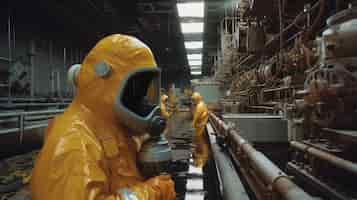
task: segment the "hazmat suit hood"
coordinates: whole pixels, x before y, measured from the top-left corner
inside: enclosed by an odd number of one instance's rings
[[[164,103],[168,100],[168,96],[164,94],[164,95],[161,96],[161,102]]]
[[[202,97],[201,96],[198,92],[194,92],[191,97],[192,100],[194,104],[197,104],[202,101]]]
[[[133,37],[119,34],[115,34],[107,37],[98,42],[96,46],[91,50],[82,63],[75,79],[77,91],[74,101],[84,105],[90,110],[94,112],[96,116],[110,122],[117,123],[130,129],[137,134],[142,134],[150,131],[156,118],[160,113],[159,107],[160,93],[160,71],[154,59],[152,52],[144,43]]]

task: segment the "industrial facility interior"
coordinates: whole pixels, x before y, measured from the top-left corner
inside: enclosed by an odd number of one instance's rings
[[[157,200],[162,199],[197,200],[357,200],[357,1],[351,0],[119,0],[37,0],[33,1],[5,0],[0,9],[0,200],[57,200],[62,199],[75,200]],[[131,63],[149,63],[139,59],[153,56],[155,68],[146,67],[143,71],[159,69],[157,97],[167,95],[167,101],[161,105],[167,109],[168,116],[153,118],[149,125],[144,123],[150,115],[142,115],[136,121],[131,117],[118,117],[121,129],[128,132],[124,141],[119,141],[120,147],[141,141],[135,155],[118,152],[132,157],[118,167],[134,165],[140,184],[129,188],[122,175],[114,181],[108,175],[103,178],[111,186],[102,193],[113,196],[95,196],[95,191],[87,188],[101,183],[89,184],[80,188],[89,178],[70,186],[75,181],[66,174],[73,169],[76,177],[98,174],[91,163],[80,171],[81,163],[101,155],[93,153],[93,147],[77,141],[70,144],[82,143],[92,156],[75,159],[69,157],[48,165],[45,158],[52,146],[58,148],[54,154],[58,154],[65,140],[60,138],[56,144],[52,136],[68,129],[66,137],[77,137],[76,128],[82,116],[64,119],[72,113],[79,100],[97,102],[99,108],[92,110],[95,123],[107,124],[111,113],[123,113],[122,108],[137,100],[139,91],[147,90],[142,99],[148,101],[150,88],[147,79],[156,76],[156,71],[136,82],[130,78],[126,80],[132,87],[120,93],[111,108],[105,107],[114,94],[104,92],[116,87],[111,77]],[[200,131],[195,124],[197,109],[193,95],[200,94],[209,111],[199,139],[197,135]],[[108,53],[110,62],[122,66],[112,66],[104,61],[91,66],[92,59],[102,56],[100,51],[105,48],[116,50]],[[167,175],[167,188],[152,180]],[[132,136],[136,129],[144,130],[147,138]],[[136,111],[141,109],[134,102],[130,108]],[[153,185],[154,189],[141,193],[143,189]],[[112,181],[121,185],[113,190]],[[41,163],[58,169],[40,167]],[[94,141],[103,133],[94,133]],[[149,196],[161,189],[161,195]],[[137,41],[132,47],[129,41]],[[83,82],[92,84],[87,88]],[[98,130],[106,132],[111,128]],[[128,59],[127,64],[120,59]],[[160,104],[156,101],[154,107]]]

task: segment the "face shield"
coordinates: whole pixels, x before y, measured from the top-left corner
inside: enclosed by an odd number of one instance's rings
[[[122,123],[137,134],[143,134],[147,132],[151,133],[159,131],[164,128],[165,122],[160,117],[160,110],[159,106],[160,98],[160,70],[157,68],[140,68],[127,75],[120,87],[115,102],[115,110]]]

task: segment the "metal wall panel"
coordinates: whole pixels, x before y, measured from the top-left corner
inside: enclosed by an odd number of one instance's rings
[[[255,114],[227,114],[223,115],[224,121],[234,123],[239,132],[243,138],[246,138],[250,142],[288,142],[288,136],[287,121],[280,116],[273,115],[259,114],[253,113]]]

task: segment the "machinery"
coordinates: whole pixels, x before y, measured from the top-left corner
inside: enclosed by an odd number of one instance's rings
[[[356,24],[357,17],[355,3],[338,1],[334,2],[321,0],[305,2],[304,10],[296,10],[297,15],[287,23],[283,18],[287,13],[290,2],[284,1],[278,1],[275,9],[279,15],[279,32],[271,37],[268,31],[263,32],[269,39],[260,47],[261,39],[255,38],[254,43],[258,50],[252,51],[230,48],[225,51],[238,51],[238,57],[242,57],[238,63],[230,62],[230,68],[235,70],[231,74],[232,80],[230,84],[222,83],[229,92],[221,102],[223,112],[234,113],[249,113],[258,117],[262,113],[279,116],[288,124],[284,130],[290,144],[288,159],[281,163],[275,160],[282,167],[286,168],[286,173],[294,177],[293,180],[306,191],[316,195],[323,199],[352,199],[356,198],[355,186],[357,161],[354,155],[356,151],[357,128],[356,123],[357,115],[357,86],[356,37],[357,33]],[[256,25],[249,24],[252,18],[256,20],[255,24],[263,24],[264,30],[269,30],[273,25],[263,18],[258,17],[251,5],[250,12],[242,14],[239,10],[234,14],[243,16],[235,23],[242,24],[246,23],[248,32],[251,26],[254,38],[261,34]],[[226,141],[233,155],[237,156],[238,162],[245,157],[238,152],[245,150],[243,144],[228,133]],[[242,127],[243,119],[236,119],[238,124],[236,129],[245,132],[237,135],[260,138],[265,137],[272,138],[276,135],[267,135],[271,129],[267,128],[263,136],[255,136],[254,128],[247,129]],[[247,50],[252,41],[247,38],[244,48]],[[231,34],[241,34],[242,30],[239,29]],[[216,79],[220,82],[220,76],[216,72]],[[332,10],[337,3],[339,9]],[[214,118],[217,124],[221,123],[218,119]],[[241,163],[243,170],[247,170],[245,166]],[[267,149],[264,154],[270,155]],[[238,143],[229,145],[233,141]],[[258,134],[263,134],[261,130]]]
[[[185,17],[179,18],[183,23],[204,21],[203,49],[187,49],[187,54],[202,53],[202,64],[199,68],[206,77],[198,76],[187,85],[174,83],[178,74],[163,77],[163,83],[168,89],[170,118],[166,124],[160,117],[153,120],[150,132],[138,153],[138,166],[145,177],[163,174],[171,174],[178,199],[261,200],[357,200],[357,147],[357,2],[353,0],[301,0],[297,1],[277,0],[248,0],[226,1],[205,0],[205,16],[202,20],[197,17]],[[48,122],[69,103],[72,92],[71,88],[63,86],[63,68],[70,63],[80,63],[81,49],[73,50],[73,56],[69,60],[69,49],[60,49],[62,62],[56,62],[52,54],[48,54],[48,61],[53,60],[53,68],[45,74],[50,74],[48,92],[50,98],[15,98],[10,95],[31,95],[31,88],[35,84],[31,75],[32,60],[39,58],[41,49],[51,46],[34,40],[25,57],[10,61],[9,82],[12,86],[9,91],[6,84],[0,85],[3,92],[11,92],[0,99],[1,109],[12,112],[0,114],[0,135],[16,132],[15,141],[20,144],[34,141],[24,133],[31,132],[31,127],[45,128]],[[199,92],[209,107],[210,115],[204,135],[205,139],[197,144],[192,138],[192,107],[191,96],[193,92]],[[173,5],[163,1],[149,3],[139,0],[140,8],[149,13],[160,15],[172,10],[156,10]],[[160,36],[151,43],[163,44],[159,30],[161,17],[150,17],[156,24],[152,28],[144,16],[139,20],[150,34]],[[171,52],[174,48],[163,47],[158,64],[167,62],[179,55]],[[184,41],[201,41],[201,35],[190,33],[185,35]],[[197,167],[197,153],[208,160],[201,167]],[[166,31],[177,34],[176,28],[168,27]],[[181,62],[177,68],[188,69]],[[168,67],[164,66],[162,71],[167,75]],[[10,150],[13,143],[2,149]],[[179,0],[175,3],[189,2]]]

